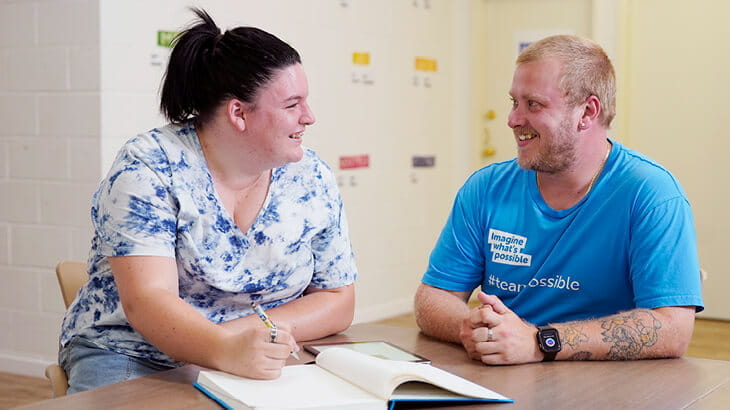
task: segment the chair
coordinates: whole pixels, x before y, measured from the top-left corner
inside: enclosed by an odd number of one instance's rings
[[[66,309],[72,303],[80,287],[88,281],[87,265],[85,262],[73,261],[62,261],[56,265],[56,275]],[[68,383],[66,375],[62,367],[55,363],[46,367],[45,372],[46,377],[50,380],[53,393],[53,397],[65,396],[68,388]]]
[[[68,308],[75,298],[78,291],[88,280],[87,265],[85,262],[73,261],[62,261],[56,265],[56,274],[66,308]]]

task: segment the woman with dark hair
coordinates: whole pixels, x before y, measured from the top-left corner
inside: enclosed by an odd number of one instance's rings
[[[193,9],[200,20],[179,35],[174,43],[161,91],[161,110],[171,124],[138,135],[123,146],[93,199],[91,212],[95,231],[89,258],[89,281],[79,292],[63,321],[59,359],[69,378],[69,394],[190,363],[253,378],[277,378],[290,353],[299,350],[295,342],[319,338],[348,328],[354,314],[354,281],[357,275],[341,198],[330,168],[312,151],[301,146],[305,128],[316,121],[307,103],[308,87],[298,52],[275,36],[253,27],[239,27],[222,33],[205,11]],[[277,328],[270,331],[252,311],[252,301],[264,307]]]

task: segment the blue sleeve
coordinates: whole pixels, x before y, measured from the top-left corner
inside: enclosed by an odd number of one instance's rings
[[[653,308],[669,306],[696,306],[697,312],[704,309],[701,291],[700,268],[698,260],[696,238],[690,205],[684,197],[675,197],[664,202],[651,209],[631,228],[631,265],[630,270],[634,288],[636,306],[642,308]]]
[[[108,176],[95,195],[92,210],[92,218],[101,242],[101,253],[106,256],[142,255],[175,257],[175,246],[177,223],[175,203],[168,190],[169,182],[165,182],[169,169],[165,155],[158,146],[146,152],[128,145],[121,150]]]
[[[318,165],[315,169],[319,174],[315,177],[322,180],[322,188],[326,202],[325,208],[329,214],[330,225],[313,237],[311,245],[314,259],[314,269],[311,286],[322,289],[333,289],[351,284],[357,279],[357,270],[349,236],[349,228],[341,196],[332,172],[324,163],[318,160]]]
[[[485,263],[484,256],[485,234],[482,229],[487,224],[479,218],[480,190],[475,188],[475,179],[471,178],[457,194],[451,213],[429,258],[429,265],[422,279],[422,283],[439,288],[454,291],[471,291],[481,284],[483,280]]]

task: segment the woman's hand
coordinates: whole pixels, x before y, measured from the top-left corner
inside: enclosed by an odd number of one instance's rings
[[[278,377],[290,353],[299,349],[287,323],[278,323],[276,342],[271,343],[271,331],[255,315],[238,319],[239,326],[231,326],[227,323],[214,324],[182,300],[178,294],[178,280],[175,260],[171,258],[146,256],[124,256],[109,259],[124,310],[131,325],[156,347],[176,360],[224,371],[242,376],[260,379],[272,379]]]
[[[292,352],[298,352],[299,348],[290,332],[289,326],[282,324],[277,327],[275,342],[271,341],[272,330],[262,325],[245,329],[240,333],[228,338],[224,347],[227,353],[221,356],[222,361],[219,365],[220,370],[241,376],[256,379],[277,379],[281,374],[281,369]]]

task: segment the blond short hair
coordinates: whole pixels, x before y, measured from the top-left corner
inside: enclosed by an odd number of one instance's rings
[[[565,94],[570,105],[576,106],[592,95],[597,97],[602,107],[599,120],[608,129],[615,115],[615,104],[616,84],[614,68],[610,60],[600,45],[590,40],[574,35],[556,35],[547,37],[532,44],[523,50],[518,57],[516,63],[518,65],[547,58],[556,58],[562,64],[559,87]]]

